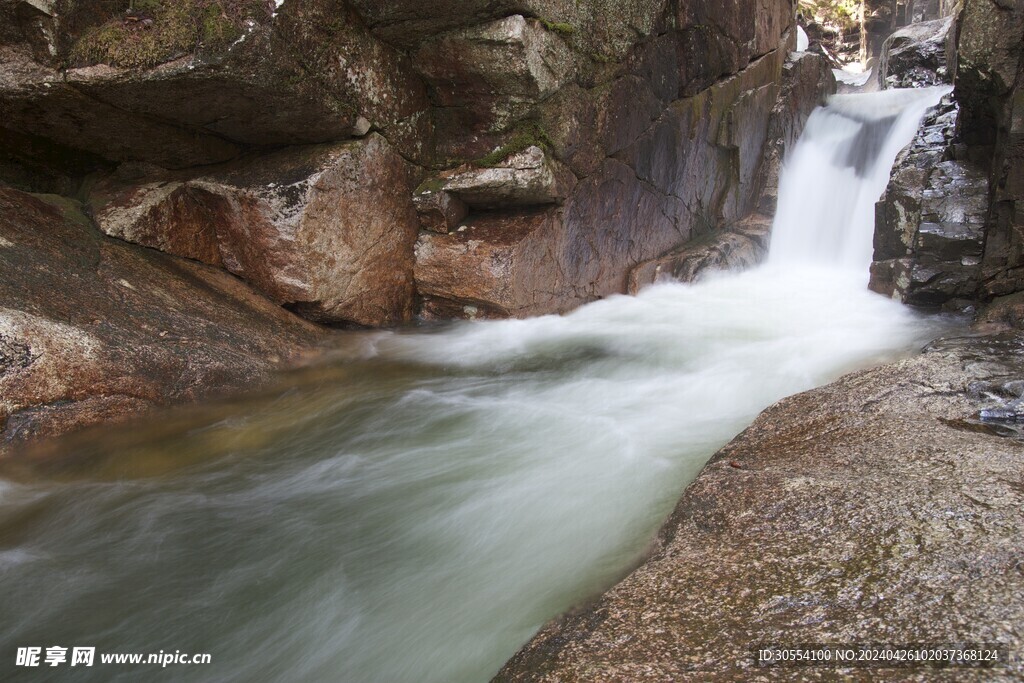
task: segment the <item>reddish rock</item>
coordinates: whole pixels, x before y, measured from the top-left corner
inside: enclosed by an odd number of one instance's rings
[[[268,301],[223,271],[103,237],[72,201],[0,188],[0,391],[0,451],[30,439],[60,433],[100,421],[119,420],[152,407],[190,401],[209,395],[252,388],[273,371],[295,361],[323,339],[323,332]]]
[[[576,71],[576,57],[561,36],[545,29],[539,20],[514,15],[489,23],[447,33],[423,43],[413,61],[430,86],[438,127],[441,158],[470,158],[483,156],[490,151],[487,140],[497,140],[494,135],[509,131],[532,111],[535,105],[571,81]],[[482,135],[486,141],[481,142],[475,138]]]
[[[377,134],[363,140],[336,145],[294,148],[235,164],[197,177],[124,185],[115,178],[94,188],[91,199],[97,223],[108,235],[226,268],[274,300],[290,307],[309,319],[325,322],[378,326],[399,323],[411,317],[413,296],[412,264],[418,224],[410,198],[415,179],[411,167]]]
[[[556,209],[515,213],[483,214],[470,220],[456,231],[446,235],[423,233],[416,248],[416,281],[418,290],[424,300],[422,314],[428,318],[523,317],[570,309],[575,303],[559,293],[566,283],[558,271],[555,251],[559,238],[560,216]]]

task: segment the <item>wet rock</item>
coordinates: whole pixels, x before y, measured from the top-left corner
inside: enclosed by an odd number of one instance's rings
[[[989,198],[988,179],[985,172],[969,159],[954,159],[953,141],[958,112],[957,104],[948,99],[928,116],[911,145],[897,157],[887,190],[876,210],[875,250],[871,289],[910,304],[930,307],[957,306],[979,295]]]
[[[952,82],[955,53],[953,26],[954,22],[953,16],[943,19],[910,25],[896,31],[884,42],[879,67],[880,80],[884,88],[905,88],[933,86]]]
[[[772,224],[772,218],[759,214],[753,214],[730,227],[690,242],[674,252],[656,259],[639,264],[629,274],[627,293],[635,294],[648,285],[667,281],[690,282],[698,281],[710,273],[716,271],[745,269],[758,264],[767,256]]]
[[[335,145],[299,147],[254,158],[194,177],[173,176],[144,183],[124,183],[115,176],[93,188],[90,200],[99,227],[108,235],[221,267],[242,278],[272,299],[317,322],[379,326],[399,323],[411,317],[413,301],[412,266],[418,223],[410,198],[415,177],[411,168],[380,135],[372,134],[363,140]]]
[[[0,339],[0,451],[27,440],[60,433],[100,421],[121,420],[140,411],[252,387],[276,369],[296,360],[324,339],[321,331],[268,301],[231,276],[219,270],[103,237],[73,202],[56,197],[36,196],[0,187]]]
[[[543,629],[497,676],[494,681],[658,680],[709,681],[840,678],[865,681],[1012,680],[1024,674],[1019,659],[997,669],[882,668],[838,670],[834,666],[757,668],[752,651],[766,644],[847,643],[936,643],[999,642],[1012,653],[1024,645],[1024,585],[1018,539],[1024,530],[1024,476],[1019,464],[1024,447],[1016,438],[1002,438],[969,423],[983,406],[967,391],[972,381],[1003,383],[1024,377],[1024,343],[1011,335],[962,339],[932,346],[927,353],[892,365],[850,375],[835,384],[779,401],[713,458],[687,490],[660,534],[647,561],[622,582],[589,604]]]

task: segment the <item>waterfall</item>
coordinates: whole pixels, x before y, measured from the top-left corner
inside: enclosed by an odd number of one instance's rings
[[[911,141],[927,110],[937,104],[952,89],[946,86],[914,90],[886,90],[873,93],[832,96],[827,106],[812,113],[801,138],[787,162],[780,183],[778,210],[774,222],[770,258],[774,264],[816,264],[858,270],[866,280],[871,259],[875,204],[885,190],[893,163],[900,150]]]
[[[865,289],[863,280],[871,244],[870,204],[879,196],[889,163],[937,92],[836,99],[814,117],[783,173],[780,210],[769,264],[753,271],[720,275],[692,285],[660,284],[631,297],[615,296],[560,317],[454,324],[440,329],[349,334],[329,362],[287,377],[263,394],[171,413],[123,429],[107,428],[62,443],[74,463],[26,476],[11,468],[0,486],[0,651],[12,664],[16,646],[90,646],[99,653],[210,652],[212,664],[168,667],[167,680],[326,680],[353,683],[479,683],[487,680],[544,622],[611,585],[640,560],[659,526],[707,459],[774,401],[832,380],[842,373],[904,355],[937,334],[938,324]],[[136,681],[154,674],[153,666],[63,667],[61,681]]]

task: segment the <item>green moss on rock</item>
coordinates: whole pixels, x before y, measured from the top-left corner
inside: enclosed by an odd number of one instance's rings
[[[548,151],[554,147],[550,137],[539,123],[532,121],[521,125],[512,136],[507,143],[481,158],[473,162],[478,167],[494,167],[509,157],[532,146],[536,146]]]
[[[261,0],[135,0],[125,13],[86,30],[70,49],[71,66],[83,66],[102,63],[125,68],[148,68],[195,51],[201,47],[216,48],[225,47],[241,37],[246,21],[266,20],[270,8]]]
[[[576,31],[575,27],[571,24],[563,22],[554,22],[540,17],[540,22],[546,30],[568,36],[574,34]]]

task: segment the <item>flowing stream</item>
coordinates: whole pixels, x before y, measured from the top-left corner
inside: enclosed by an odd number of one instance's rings
[[[328,362],[288,376],[271,390],[224,403],[177,411],[122,429],[102,428],[59,444],[63,458],[29,468],[8,462],[0,488],[0,679],[71,681],[316,681],[372,683],[484,682],[548,619],[605,589],[635,566],[682,491],[710,456],[775,400],[916,349],[943,326],[865,290],[873,204],[884,186],[893,159],[941,91],[848,97],[815,114],[786,168],[770,262],[757,270],[712,277],[693,285],[666,284],[594,303],[571,314],[520,321],[462,323],[428,331],[351,333]],[[17,646],[97,647],[94,667],[14,668]],[[211,653],[210,665],[102,665],[98,653],[156,653]]]

